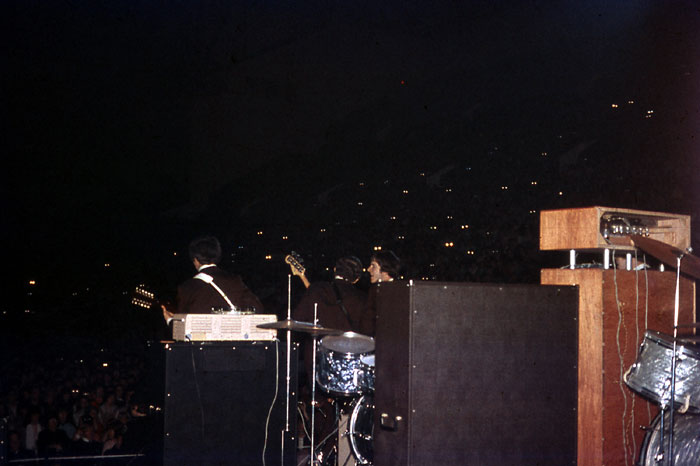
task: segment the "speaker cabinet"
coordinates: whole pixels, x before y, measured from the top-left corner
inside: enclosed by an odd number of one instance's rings
[[[572,465],[576,463],[577,331],[578,293],[576,287],[564,286],[513,285],[424,282],[379,283],[377,296],[376,367],[374,429],[374,462],[377,466],[404,465]]]
[[[289,413],[287,413],[287,369],[286,344],[275,341],[255,341],[251,342],[178,342],[165,345],[165,381],[163,465],[261,465],[295,464],[296,448],[296,406],[298,346],[293,344],[290,356],[290,382]]]

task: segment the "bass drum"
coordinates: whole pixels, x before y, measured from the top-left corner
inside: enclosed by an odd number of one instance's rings
[[[348,423],[348,433],[353,454],[356,459],[356,464],[371,465],[373,460],[373,448],[374,404],[373,396],[369,395],[365,395],[357,400],[354,407]]]
[[[700,466],[700,414],[686,414],[674,413],[674,436],[673,440],[674,446],[673,462],[674,466]],[[659,463],[655,457],[659,454],[661,439],[661,413],[659,413],[654,420],[647,433],[641,448],[638,466],[658,466],[669,462]],[[666,412],[664,419],[663,441],[665,445],[665,450],[668,450],[670,427],[670,413]],[[667,451],[664,458],[670,458]]]

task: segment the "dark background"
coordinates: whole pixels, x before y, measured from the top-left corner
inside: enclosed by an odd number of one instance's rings
[[[22,1],[1,3],[4,183],[1,201],[8,277],[1,309],[5,327],[33,334],[44,326],[67,342],[83,334],[122,338],[135,321],[128,299],[135,284],[146,283],[170,298],[178,282],[192,273],[185,246],[194,235],[208,231],[223,239],[227,268],[238,271],[274,313],[285,314],[288,269],[282,259],[291,250],[301,251],[314,278],[325,277],[337,254],[354,253],[366,262],[375,246],[394,249],[405,259],[407,278],[536,283],[540,267],[566,262],[565,256],[537,252],[539,209],[598,205],[693,215],[693,245],[698,246],[700,143],[700,6],[695,1],[530,1],[404,2]]]

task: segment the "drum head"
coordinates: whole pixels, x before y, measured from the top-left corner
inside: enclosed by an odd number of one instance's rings
[[[372,464],[373,458],[373,433],[374,403],[373,396],[369,395],[365,395],[358,399],[354,407],[348,423],[348,432],[352,450],[358,464],[367,465]]]
[[[674,466],[695,466],[700,464],[700,443],[697,436],[700,431],[700,415],[674,413],[674,439],[673,462]],[[662,437],[667,443],[670,435],[670,413],[666,412],[664,416],[664,431],[662,436],[660,427],[661,411],[656,417],[646,434],[640,452],[640,458],[636,464],[643,466],[657,466],[661,464],[656,457],[660,450]],[[670,460],[670,456],[666,450],[666,458]]]
[[[374,351],[375,343],[373,338],[353,332],[346,332],[340,335],[335,335],[327,336],[321,339],[320,344],[322,347],[333,352],[351,354],[359,354],[368,353]]]

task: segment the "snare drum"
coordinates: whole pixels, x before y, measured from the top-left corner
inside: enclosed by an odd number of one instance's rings
[[[340,335],[327,336],[321,339],[317,351],[316,381],[327,392],[340,395],[355,395],[373,391],[374,387],[374,339],[370,337],[351,332],[347,332]]]
[[[673,337],[654,331],[646,331],[644,339],[640,347],[637,360],[626,375],[625,382],[631,389],[663,406],[669,405],[671,395],[671,385],[673,342]],[[690,412],[700,412],[700,353],[696,349],[686,345],[677,345],[676,351],[678,356],[676,363],[675,394],[675,403],[676,407],[688,404]]]

